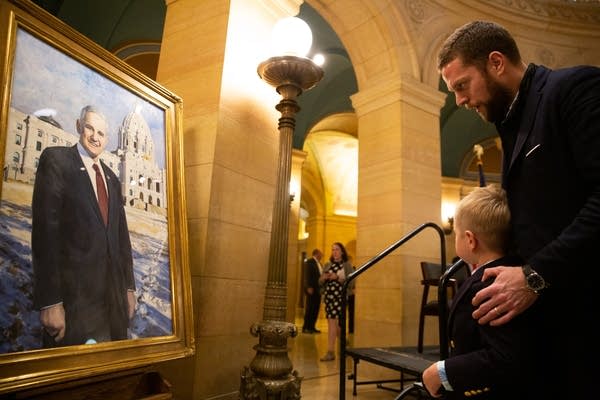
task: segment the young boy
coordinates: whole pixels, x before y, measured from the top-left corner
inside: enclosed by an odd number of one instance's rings
[[[448,320],[450,355],[448,359],[434,363],[423,372],[423,383],[431,396],[449,399],[467,398],[488,399],[537,399],[545,398],[535,374],[534,362],[538,351],[534,338],[535,316],[528,311],[501,326],[479,325],[472,315],[474,308],[471,301],[476,292],[492,283],[491,279],[482,283],[483,269],[500,265],[523,265],[518,258],[506,256],[510,229],[510,214],[504,190],[496,186],[478,187],[459,202],[455,213],[454,224],[456,254],[472,267],[472,275],[461,285],[452,302]],[[503,314],[500,305],[494,312]]]

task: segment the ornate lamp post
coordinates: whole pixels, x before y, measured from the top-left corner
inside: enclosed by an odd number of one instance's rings
[[[272,57],[259,64],[257,71],[260,77],[275,88],[282,98],[275,108],[281,113],[278,126],[280,137],[278,171],[273,212],[268,271],[268,276],[263,313],[263,321],[254,324],[250,329],[252,334],[259,337],[259,343],[254,346],[256,354],[249,367],[245,367],[242,373],[240,391],[240,399],[300,399],[300,378],[296,370],[292,372],[293,366],[288,356],[287,338],[296,336],[298,331],[294,324],[286,322],[287,292],[287,259],[289,214],[292,137],[295,125],[295,115],[300,109],[295,99],[303,92],[315,86],[323,77],[323,70],[311,60],[305,57],[312,43],[312,34],[307,24],[298,18],[290,17],[279,21],[273,32],[274,40],[283,40],[282,45],[288,47],[287,51],[283,50],[281,56]],[[292,42],[301,38],[299,43]]]

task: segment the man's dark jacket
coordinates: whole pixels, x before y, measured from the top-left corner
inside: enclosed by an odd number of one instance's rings
[[[550,286],[542,292],[536,303],[540,306],[543,314],[545,334],[538,339],[545,341],[548,360],[539,360],[539,366],[549,366],[547,381],[570,398],[587,398],[597,391],[598,365],[598,335],[593,327],[600,303],[598,299],[600,234],[600,69],[592,67],[576,67],[553,71],[541,66],[530,65],[520,89],[519,100],[505,122],[497,125],[504,146],[503,186],[507,191],[512,217],[516,251],[543,276]]]
[[[98,329],[108,326],[113,340],[127,338],[128,315],[127,290],[134,289],[131,247],[119,179],[109,168],[101,162],[106,179],[109,199],[108,227],[104,225],[95,193],[87,171],[75,145],[71,147],[50,147],[45,149],[40,158],[36,175],[32,205],[32,245],[34,276],[34,306],[38,309],[62,302],[66,313],[66,335],[61,345],[83,344]]]

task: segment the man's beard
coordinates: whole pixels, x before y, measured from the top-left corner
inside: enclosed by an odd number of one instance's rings
[[[483,119],[487,120],[488,122],[495,123],[503,121],[507,114],[510,106],[513,100],[513,97],[508,88],[502,86],[496,81],[492,79],[486,74],[487,89],[490,99],[486,107],[487,115],[481,115]]]

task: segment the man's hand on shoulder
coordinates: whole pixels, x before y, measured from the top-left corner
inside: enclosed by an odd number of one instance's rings
[[[500,267],[487,268],[483,273],[482,281],[495,278],[493,283],[489,286],[479,291],[472,300],[472,304],[477,308],[472,315],[481,325],[489,323],[492,327],[504,324],[508,322],[516,316],[523,312],[534,303],[538,295],[526,287],[524,274],[522,268],[499,266]]]

